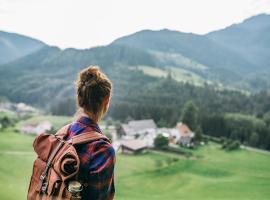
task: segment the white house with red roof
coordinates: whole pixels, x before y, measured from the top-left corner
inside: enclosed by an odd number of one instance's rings
[[[175,141],[175,143],[185,146],[191,146],[192,144],[192,139],[194,138],[195,134],[195,133],[191,131],[189,127],[185,124],[181,122],[178,122],[176,126],[174,130],[175,131],[171,131],[171,136],[173,136]]]

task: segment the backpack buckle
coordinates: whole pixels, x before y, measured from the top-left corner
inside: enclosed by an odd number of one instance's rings
[[[42,184],[41,191],[44,193],[47,191],[48,183],[46,182]]]
[[[46,183],[45,181],[46,175],[41,174],[40,178],[41,184],[41,188],[40,189],[44,194],[46,192],[48,185],[47,181]]]
[[[41,182],[42,181],[45,179],[45,175],[41,175],[40,178]]]

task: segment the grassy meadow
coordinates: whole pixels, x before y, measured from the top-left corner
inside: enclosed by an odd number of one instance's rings
[[[61,128],[63,124],[69,123],[71,122],[73,118],[72,117],[64,116],[45,115],[44,115],[35,115],[37,116],[33,116],[25,120],[23,120],[19,122],[16,124],[16,128],[18,128],[18,129],[22,126],[26,124],[36,124],[44,121],[48,121],[52,123],[52,126],[56,129],[57,129]]]
[[[177,81],[182,82],[191,83],[198,86],[202,86],[204,84],[205,80],[201,77],[195,73],[192,72],[184,69],[172,67],[170,67],[166,69],[157,68],[149,66],[138,66],[137,69],[142,71],[145,75],[156,77],[167,77],[170,72],[172,77],[172,78]]]
[[[203,199],[210,200],[225,200],[229,199],[244,200],[268,200],[270,195],[270,154],[259,153],[246,150],[240,150],[233,152],[225,152],[216,144],[212,143],[196,150],[193,157],[189,158],[185,158],[177,155],[158,152],[151,152],[141,155],[117,155],[117,162],[115,175],[116,187],[116,200],[167,200],[180,199],[199,200]],[[32,168],[32,163],[35,157],[32,148],[32,142],[35,137],[18,134],[14,132],[12,128],[4,131],[0,132],[0,200],[25,200]],[[174,159],[174,162],[167,161]]]

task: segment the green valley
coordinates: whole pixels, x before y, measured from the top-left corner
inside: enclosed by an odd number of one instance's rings
[[[229,199],[246,200],[268,200],[270,193],[270,174],[269,169],[270,161],[269,154],[258,153],[243,149],[232,152],[226,152],[220,149],[219,144],[211,143],[194,151],[194,156],[190,158],[186,158],[175,154],[155,152],[150,152],[140,155],[128,155],[118,154],[115,174],[116,178],[116,199],[121,200],[159,200],[164,199],[171,200],[183,198],[193,200],[205,199],[210,200],[214,199],[225,200]],[[0,199],[18,200],[25,199],[32,168],[32,165],[35,155],[32,149],[33,136],[28,136],[15,133],[13,129],[9,128],[0,133]],[[173,158],[175,161],[169,164],[167,160]]]

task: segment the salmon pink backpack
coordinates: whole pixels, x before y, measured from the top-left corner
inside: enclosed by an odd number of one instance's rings
[[[102,139],[110,143],[110,140],[104,135],[94,131],[81,134],[73,137],[69,140],[65,142],[64,137],[67,135],[70,124],[68,124],[60,129],[55,135],[43,133],[36,138],[33,144],[34,149],[37,154],[36,160],[34,161],[32,174],[27,196],[27,200],[77,200],[81,199],[80,193],[83,189],[83,185],[78,178],[79,169],[80,165],[80,161],[74,146],[80,144],[88,143]]]

